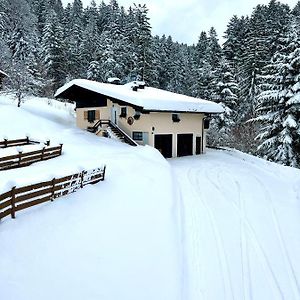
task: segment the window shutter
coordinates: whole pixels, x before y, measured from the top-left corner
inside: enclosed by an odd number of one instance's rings
[[[84,120],[87,120],[88,118],[88,111],[84,111]]]
[[[95,118],[96,120],[100,120],[100,110],[96,110],[95,113]]]

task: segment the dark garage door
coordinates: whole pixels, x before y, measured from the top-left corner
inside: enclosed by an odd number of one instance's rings
[[[157,134],[159,135],[155,135],[155,148],[157,149],[161,152],[163,156],[167,158],[171,158],[172,156],[172,134]]]
[[[193,155],[193,134],[178,134],[177,137],[177,156],[182,156]]]

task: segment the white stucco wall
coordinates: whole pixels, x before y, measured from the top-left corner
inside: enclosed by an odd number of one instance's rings
[[[89,126],[93,126],[93,124],[84,119],[84,111],[91,110],[100,110],[100,119],[109,119],[114,121],[114,116],[117,115],[117,125],[127,133],[131,138],[133,131],[148,133],[148,144],[154,147],[154,138],[155,134],[172,134],[172,156],[177,157],[177,134],[193,134],[193,154],[196,154],[196,137],[200,137],[203,142],[203,152],[205,152],[205,147],[206,137],[202,135],[203,130],[202,130],[204,114],[194,113],[180,113],[180,122],[177,123],[172,121],[172,113],[168,112],[152,112],[148,114],[142,114],[138,120],[134,120],[134,122],[131,126],[127,122],[127,118],[135,116],[135,110],[131,107],[127,106],[127,114],[126,118],[120,118],[119,116],[121,112],[121,106],[108,100],[107,107],[81,108],[77,109],[77,126],[84,129]],[[111,112],[116,110],[116,114]]]

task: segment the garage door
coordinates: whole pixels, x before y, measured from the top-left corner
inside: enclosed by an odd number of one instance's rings
[[[182,156],[193,155],[193,134],[178,134],[177,137],[177,156]]]
[[[172,156],[172,134],[159,134],[155,135],[155,148],[159,150],[162,154],[163,156],[167,158],[171,158]]]

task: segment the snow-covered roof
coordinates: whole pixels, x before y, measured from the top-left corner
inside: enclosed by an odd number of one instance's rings
[[[108,78],[107,81],[108,83],[112,83],[116,81],[118,81],[119,83],[120,79],[116,77],[110,77],[112,78]]]
[[[0,76],[1,76],[4,77],[2,76],[8,77],[8,74],[7,74],[1,70],[0,71]]]
[[[73,86],[77,86],[87,90],[95,92],[112,98],[117,99],[132,105],[140,107],[148,111],[161,111],[184,112],[220,113],[224,112],[222,106],[216,103],[206,100],[191,97],[155,88],[147,87],[135,91],[131,88],[138,85],[137,82],[133,82],[123,85],[117,85],[105,83],[101,83],[84,79],[74,79],[57,90],[54,97],[59,97],[64,92]]]

